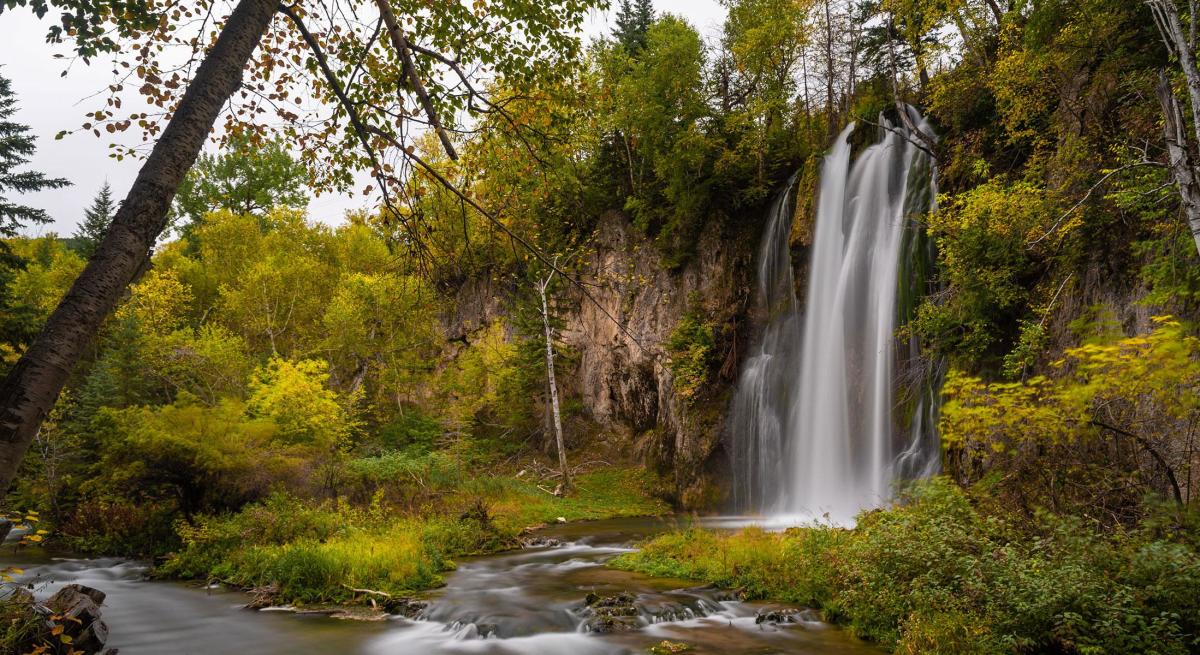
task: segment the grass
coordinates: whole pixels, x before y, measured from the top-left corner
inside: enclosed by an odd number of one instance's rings
[[[902,653],[1153,653],[1177,655],[1200,652],[1200,557],[1196,549],[1200,532],[1188,521],[1151,519],[1136,530],[1105,535],[1079,518],[1043,515],[1032,521],[982,512],[966,494],[947,481],[935,481],[911,491],[905,503],[893,509],[863,514],[854,530],[819,527],[770,533],[754,528],[731,533],[689,529],[663,535],[646,543],[640,551],[618,557],[611,566],[660,576],[683,577],[743,590],[751,597],[800,603],[823,609],[828,619],[843,624],[856,635]]]
[[[608,468],[579,475],[573,496],[560,499],[539,489],[534,482],[508,477],[482,477],[462,484],[419,512],[400,513],[377,502],[366,508],[306,502],[280,493],[231,515],[203,517],[194,524],[178,526],[184,546],[157,570],[161,576],[213,579],[248,588],[274,587],[274,603],[347,603],[356,596],[350,588],[369,589],[397,595],[409,595],[440,586],[444,573],[454,568],[454,557],[494,552],[518,546],[518,536],[525,528],[563,518],[574,520],[661,514],[669,508],[648,494],[654,478],[638,468]]]
[[[830,567],[824,556],[841,546],[850,537],[847,531],[829,527],[790,530],[785,533],[771,532],[752,527],[733,533],[691,528],[665,534],[644,544],[640,550],[620,556],[610,564],[614,567],[642,572],[653,576],[699,580],[726,588],[742,590],[749,599],[766,599],[817,606],[829,595]]]
[[[486,478],[460,492],[458,502],[473,498],[482,499],[488,506],[496,522],[505,530],[516,531],[539,524],[552,522],[561,517],[569,521],[642,516],[662,515],[669,511],[669,507],[660,499],[652,497],[648,491],[656,484],[653,476],[644,470],[637,468],[606,468],[579,475],[574,481],[574,492],[568,497],[555,497],[538,488],[536,482],[507,477]]]
[[[12,583],[4,583],[5,589],[0,589],[0,653],[15,653],[29,651],[42,633],[42,620],[34,611],[28,598],[18,593]]]

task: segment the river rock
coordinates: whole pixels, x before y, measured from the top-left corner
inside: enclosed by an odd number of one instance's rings
[[[600,633],[611,633],[632,631],[640,628],[639,611],[635,603],[637,598],[631,592],[621,592],[615,595],[603,596],[593,593],[588,594],[585,599],[583,613],[586,617],[584,624],[589,631]]]
[[[39,616],[43,623],[42,632],[27,646],[30,651],[43,644],[55,645],[68,643],[73,652],[83,655],[93,655],[103,652],[107,655],[115,655],[116,649],[103,650],[109,634],[107,626],[101,618],[100,607],[106,597],[105,592],[83,585],[71,584],[64,587],[43,603],[32,603],[32,595],[24,591],[14,593],[14,598],[19,602],[29,602],[29,610]],[[64,642],[62,636],[68,637],[70,641]]]
[[[782,625],[795,624],[811,624],[820,622],[820,617],[816,610],[791,608],[768,608],[759,611],[755,620],[756,624]]]
[[[383,609],[389,614],[401,616],[412,619],[416,618],[428,607],[428,602],[406,598],[389,598],[383,601]]]
[[[521,539],[522,548],[528,549],[535,548],[551,548],[561,545],[561,541],[555,538],[542,536],[535,536]]]

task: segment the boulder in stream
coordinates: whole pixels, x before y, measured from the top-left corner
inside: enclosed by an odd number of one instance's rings
[[[521,546],[523,549],[542,548],[551,548],[561,546],[561,541],[556,538],[538,535],[536,536],[521,538]]]
[[[641,625],[635,595],[629,592],[622,592],[613,595],[603,596],[593,593],[588,594],[584,602],[585,625],[590,632],[605,633],[625,632],[639,629]]]
[[[755,619],[755,623],[760,625],[764,624],[775,625],[808,624],[821,623],[821,618],[819,613],[811,609],[785,608],[768,608],[760,610]]]
[[[388,614],[402,616],[406,618],[413,619],[417,618],[428,606],[428,602],[406,598],[394,597],[384,600],[383,604],[383,608]]]
[[[41,652],[46,649],[50,652],[68,651],[82,655],[94,655],[101,653],[116,655],[116,649],[104,650],[108,636],[108,627],[101,618],[101,607],[107,594],[99,590],[79,584],[68,584],[44,602],[37,602],[29,591],[23,588],[16,588],[4,602],[13,606],[19,606],[35,627],[31,635],[17,646],[19,652]]]

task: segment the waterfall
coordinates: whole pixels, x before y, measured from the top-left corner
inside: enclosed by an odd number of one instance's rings
[[[939,455],[935,428],[938,372],[921,357],[915,339],[897,340],[897,327],[910,319],[926,282],[930,248],[921,225],[912,219],[934,208],[937,178],[928,154],[881,117],[880,138],[851,162],[851,124],[838,136],[822,167],[805,308],[797,301],[790,254],[793,178],[772,204],[758,254],[758,309],[766,319],[761,341],[744,364],[727,426],[734,469],[733,497],[738,510],[848,522],[862,509],[880,506],[891,497],[897,479],[927,476],[938,469]],[[911,120],[923,133],[933,134],[923,118],[910,108]]]

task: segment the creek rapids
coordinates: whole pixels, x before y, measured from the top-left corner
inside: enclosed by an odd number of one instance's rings
[[[557,545],[461,559],[456,570],[447,574],[445,586],[426,595],[430,603],[417,619],[392,617],[382,621],[358,621],[280,611],[243,609],[250,595],[221,587],[147,579],[147,563],[111,558],[87,559],[39,548],[16,549],[10,541],[0,555],[0,565],[24,568],[22,580],[33,581],[36,597],[44,598],[68,583],[78,583],[97,588],[108,594],[101,610],[111,632],[107,645],[125,655],[256,653],[261,655],[309,653],[422,655],[443,653],[607,655],[645,653],[664,640],[689,644],[689,653],[862,655],[881,652],[818,620],[812,612],[797,612],[793,623],[756,622],[759,614],[789,606],[735,600],[731,594],[683,580],[660,579],[608,568],[604,562],[631,549],[636,541],[676,525],[669,520],[623,519],[554,526],[539,534],[558,541]],[[585,600],[588,594],[610,595],[625,592],[635,595],[637,629],[603,634],[587,630]]]

